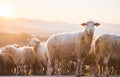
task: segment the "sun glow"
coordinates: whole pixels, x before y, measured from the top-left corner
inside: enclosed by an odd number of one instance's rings
[[[3,5],[1,6],[0,7],[0,16],[11,18],[14,18],[14,12],[15,14],[13,7],[9,5]]]

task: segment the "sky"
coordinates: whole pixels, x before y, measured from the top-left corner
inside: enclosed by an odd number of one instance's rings
[[[54,21],[60,21],[64,22],[73,23],[80,24],[78,23],[84,22],[89,20],[93,20],[103,22],[109,23],[120,24],[120,0],[0,0],[0,5],[4,4],[8,4],[12,6],[13,7],[15,12],[14,15],[15,18],[24,18],[37,20]]]

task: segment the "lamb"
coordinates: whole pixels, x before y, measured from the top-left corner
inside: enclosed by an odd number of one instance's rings
[[[47,52],[48,58],[48,69],[47,74],[50,75],[54,74],[55,68],[54,62],[55,63],[57,62],[58,64],[61,59],[62,61],[62,58],[68,58],[68,60],[72,57],[73,59],[74,57],[77,62],[76,76],[79,77],[81,76],[79,75],[82,74],[82,66],[84,62],[84,61],[88,54],[91,48],[91,44],[93,39],[94,31],[94,25],[96,26],[100,25],[99,23],[95,23],[92,21],[88,21],[87,23],[83,23],[80,25],[84,26],[85,26],[85,27],[84,31],[80,32],[72,32],[64,33],[56,34],[50,37],[47,41],[47,48],[48,54]],[[79,65],[80,63],[80,67]],[[80,71],[80,74],[79,73]]]
[[[95,41],[94,48],[92,49],[96,57],[96,61],[95,59],[96,63],[96,67],[95,76],[97,77],[98,75],[98,68],[97,68],[99,60],[102,58],[103,58],[103,62],[105,65],[105,74],[109,77],[108,63],[110,59],[117,60],[119,61],[120,59],[120,35],[118,34],[103,34],[99,36]]]
[[[35,62],[35,54],[33,50],[31,50],[33,49],[27,46],[19,47],[19,48],[13,45],[7,45],[7,46],[3,48],[2,52],[7,54],[11,56],[13,59],[13,60],[17,66],[17,73],[15,74],[19,74],[18,73],[19,64],[20,66],[21,64],[24,69],[24,73],[26,76],[26,69],[25,65],[30,65],[31,68],[31,64],[32,66]]]
[[[37,60],[36,66],[43,67],[40,69],[45,69],[43,70],[37,71],[40,72],[40,71],[44,73],[42,74],[46,74],[47,62],[47,57],[46,44],[45,43],[41,43],[39,39],[35,38],[32,38],[30,42],[29,41],[29,46],[34,48],[34,50],[36,54],[36,59],[37,57],[36,62]],[[39,68],[38,67],[38,69],[39,69]]]

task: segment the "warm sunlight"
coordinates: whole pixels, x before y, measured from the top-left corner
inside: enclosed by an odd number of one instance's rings
[[[12,6],[8,5],[4,5],[0,6],[0,16],[7,17],[14,18],[14,10]]]

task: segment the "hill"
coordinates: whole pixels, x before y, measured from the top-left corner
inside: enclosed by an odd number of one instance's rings
[[[52,35],[52,34],[64,32],[80,31],[82,30],[82,26],[81,28],[80,24],[68,23],[58,21],[52,22],[45,21],[41,20],[37,20],[23,19],[11,19],[0,17],[0,30],[1,32],[14,33],[19,33],[23,32],[28,33],[34,35],[40,35],[42,37],[48,37]],[[99,22],[101,24],[97,29],[96,27],[95,34],[96,35],[103,33],[120,33],[120,24],[113,24],[109,23]]]

